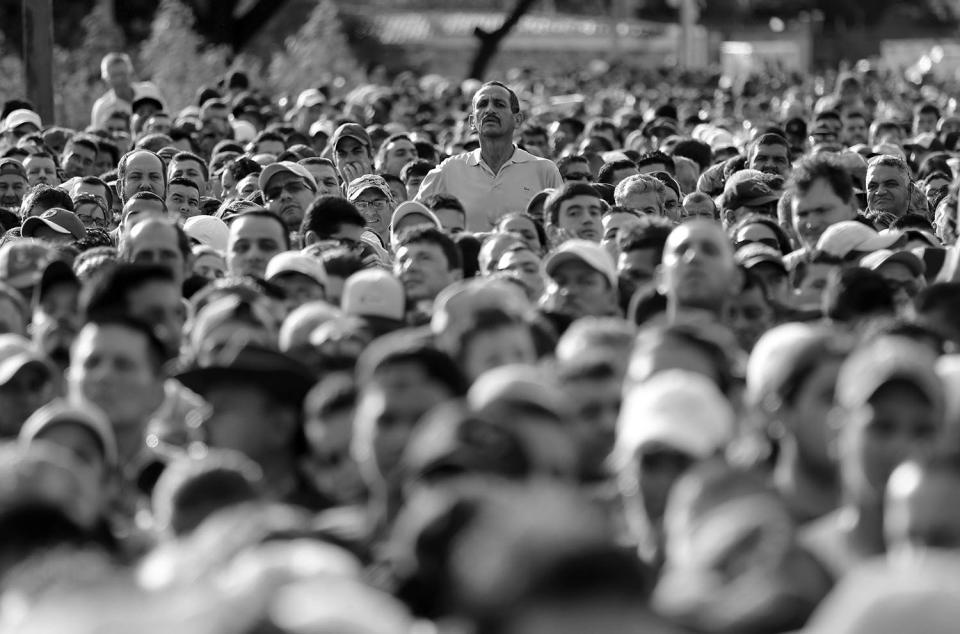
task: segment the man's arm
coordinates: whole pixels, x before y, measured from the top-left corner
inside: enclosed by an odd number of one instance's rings
[[[550,188],[554,188],[556,189],[562,187],[564,183],[558,168],[554,162],[549,160],[546,160],[547,165],[545,170],[546,174],[544,175],[543,189]]]

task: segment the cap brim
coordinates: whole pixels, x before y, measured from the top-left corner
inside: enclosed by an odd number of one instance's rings
[[[25,220],[21,233],[25,237],[32,237],[41,224],[59,233],[66,235],[72,235],[71,231],[61,226],[39,217],[35,216]]]
[[[611,277],[611,272],[599,268],[579,254],[569,251],[559,251],[549,255],[544,263],[544,270],[549,277],[559,266],[567,262],[574,261],[580,262],[604,276],[611,284],[614,288],[618,285],[615,272],[612,273],[613,277]]]
[[[775,265],[786,273],[786,267],[783,262],[782,259],[770,256],[756,256],[744,260],[740,265],[747,269],[750,269],[757,265],[766,263]]]
[[[7,358],[0,362],[0,385],[4,385],[10,381],[16,374],[29,365],[38,365],[49,371],[50,367],[47,361],[42,357],[38,355],[26,353],[20,353]]]
[[[286,401],[301,402],[313,385],[313,380],[299,373],[283,370],[212,367],[190,369],[175,376],[175,378],[189,389],[201,395],[214,386],[225,383],[235,384],[240,381],[248,382]]]
[[[751,200],[748,204],[746,203],[739,205],[751,208],[766,205],[770,203],[775,201],[779,201],[781,197],[780,195],[770,194],[772,195],[763,196],[759,198]]]

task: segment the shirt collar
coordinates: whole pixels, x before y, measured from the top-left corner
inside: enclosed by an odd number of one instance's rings
[[[525,163],[531,161],[535,157],[527,152],[514,145],[514,151],[511,157],[505,164],[520,163]],[[467,164],[473,166],[478,166],[481,161],[481,151],[479,147],[470,153],[467,159]]]

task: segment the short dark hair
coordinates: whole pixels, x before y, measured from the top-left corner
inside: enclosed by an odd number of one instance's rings
[[[559,159],[556,164],[561,174],[563,173],[566,168],[572,163],[583,163],[589,165],[590,164],[589,160],[586,156],[578,154],[574,154],[565,156]]]
[[[649,222],[633,227],[618,238],[618,246],[621,252],[626,253],[637,250],[654,249],[658,255],[657,260],[661,259],[667,239],[673,228],[672,224],[665,219],[655,218],[648,218]]]
[[[276,222],[282,229],[282,234],[284,237],[284,248],[289,249],[291,245],[287,226],[278,215],[261,207],[242,212],[225,221],[228,227],[232,227],[235,222],[243,218],[254,217],[267,218]]]
[[[108,327],[112,326],[125,328],[141,335],[146,342],[150,364],[155,374],[160,375],[164,374],[164,367],[168,360],[167,350],[161,340],[150,326],[143,321],[130,316],[125,312],[123,313],[105,313],[96,315],[87,319],[87,325],[94,325],[98,327]]]
[[[839,268],[831,272],[824,293],[824,312],[827,317],[839,322],[849,322],[857,319],[882,315],[893,315],[895,311],[894,293],[886,279],[874,271],[857,267]]]
[[[82,146],[96,153],[99,153],[99,142],[97,138],[91,135],[82,133],[73,136],[68,140],[64,148],[64,153],[76,146]]]
[[[86,322],[111,315],[130,315],[129,296],[131,292],[149,283],[157,281],[175,283],[174,274],[167,265],[139,263],[119,263],[113,269],[85,288],[80,301],[81,311]]]
[[[450,194],[441,194],[430,195],[421,202],[432,211],[439,209],[453,209],[458,210],[465,215],[466,211],[461,201],[457,197]]]
[[[321,239],[331,238],[343,224],[362,227],[366,226],[366,221],[354,204],[338,196],[321,196],[311,202],[305,211],[300,230],[301,236],[306,236],[307,232],[312,231]]]
[[[847,202],[851,201],[854,195],[852,182],[849,173],[835,158],[823,154],[802,159],[794,166],[788,188],[801,193],[806,193],[815,182],[822,179],[828,183],[833,191],[842,201]]]
[[[744,227],[755,224],[760,224],[769,229],[773,232],[778,244],[778,248],[783,256],[789,253],[793,250],[789,238],[786,233],[776,220],[768,216],[754,213],[750,213],[742,218],[729,228],[727,234],[732,244],[735,244],[736,236]]]
[[[209,180],[209,169],[206,162],[199,156],[189,151],[180,151],[171,158],[171,163],[181,161],[192,161],[199,164],[205,180]]]
[[[96,176],[85,176],[80,179],[79,183],[89,185],[99,186],[104,187],[108,213],[112,209],[114,194],[113,188],[102,179]]]
[[[435,167],[434,163],[428,160],[422,159],[415,159],[405,164],[401,169],[400,174],[400,179],[405,183],[412,177],[423,177]]]
[[[336,168],[332,160],[328,158],[317,156],[311,156],[298,160],[298,164],[306,166],[311,165],[323,165],[331,168],[335,170]]]
[[[224,167],[225,170],[229,171],[233,178],[238,182],[250,174],[257,174],[262,171],[262,167],[257,163],[248,157],[244,156],[239,156],[228,161]]]
[[[675,163],[672,157],[660,151],[651,151],[640,155],[635,163],[638,168],[650,165],[663,164],[667,172],[672,176],[676,174]]]
[[[75,208],[72,200],[66,192],[58,188],[51,187],[41,183],[32,187],[23,198],[20,209],[20,214],[23,220],[28,218],[35,207],[41,206],[45,209],[58,208],[62,208],[72,212]]]
[[[168,134],[160,133],[152,133],[144,136],[139,139],[134,146],[134,149],[145,149],[159,153],[164,148],[172,145],[174,141]]]
[[[637,167],[636,163],[628,159],[621,159],[610,162],[607,162],[602,165],[599,171],[596,179],[598,183],[612,184],[614,173],[615,171]]]
[[[693,139],[684,139],[675,145],[672,152],[673,156],[689,158],[698,164],[701,172],[709,167],[712,163],[712,152],[710,146],[704,142]]]
[[[511,112],[516,113],[520,113],[520,105],[518,96],[513,90],[503,83],[498,81],[488,81],[481,86],[478,92],[484,88],[494,86],[500,87],[504,89],[508,92],[509,96]]]
[[[345,248],[339,247],[333,249],[327,250],[320,254],[320,258],[328,275],[334,275],[345,279],[354,273],[364,269],[363,261],[359,255],[352,251]]]
[[[957,315],[960,311],[960,282],[943,282],[930,285],[919,292],[915,299],[915,307],[918,314],[922,315],[942,311],[950,315]]]
[[[414,227],[405,231],[400,235],[397,245],[397,249],[410,244],[429,243],[438,246],[443,252],[447,260],[449,270],[462,270],[463,264],[460,250],[450,237],[441,230],[431,226],[424,226],[420,227]]]
[[[414,364],[420,367],[428,378],[447,387],[453,396],[464,396],[470,384],[458,366],[449,355],[430,344],[401,331],[397,333],[383,336],[371,343],[360,357],[357,368],[358,383],[362,386],[370,385],[379,371],[390,366]]]
[[[778,145],[787,148],[789,151],[789,144],[785,137],[779,134],[773,133],[765,133],[758,137],[754,142],[753,147],[756,148],[762,145]]]
[[[190,179],[183,177],[178,177],[171,179],[168,183],[168,191],[170,186],[177,185],[188,187],[195,189],[199,195],[200,189],[196,182]]]
[[[545,212],[548,224],[557,225],[559,218],[559,214],[562,203],[578,196],[591,196],[602,199],[597,190],[591,185],[580,182],[568,182],[549,195],[544,205]]]

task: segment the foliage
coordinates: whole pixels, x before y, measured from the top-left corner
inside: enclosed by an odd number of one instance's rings
[[[207,46],[194,29],[194,15],[190,8],[179,0],[162,0],[153,20],[149,38],[142,44],[139,55],[141,75],[150,77],[166,100],[168,111],[175,112],[194,103],[199,90],[206,86],[215,86],[229,69],[230,50],[224,46]]]
[[[274,55],[269,67],[269,83],[277,93],[293,94],[308,87],[330,82],[353,84],[361,75],[361,71],[343,32],[342,25],[336,4],[330,0],[321,0],[312,11],[308,20],[295,35],[286,38],[283,51]]]

